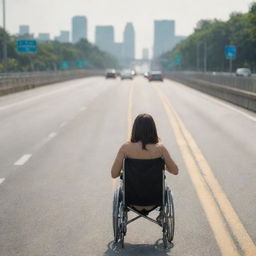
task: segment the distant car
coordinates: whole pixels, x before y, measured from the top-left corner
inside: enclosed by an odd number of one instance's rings
[[[120,76],[121,80],[128,79],[132,80],[133,79],[133,75],[131,71],[127,70],[122,72],[121,72]]]
[[[247,68],[238,68],[236,71],[236,76],[249,77],[251,76],[251,70]]]
[[[148,80],[151,81],[162,81],[164,80],[163,75],[161,71],[154,71],[150,72],[150,73],[148,77]]]
[[[149,75],[149,72],[144,72],[143,76],[148,79]]]
[[[134,76],[138,75],[137,74],[135,70],[131,70],[131,74]]]
[[[116,78],[117,76],[116,70],[114,69],[110,70],[107,70],[105,74],[105,78]]]

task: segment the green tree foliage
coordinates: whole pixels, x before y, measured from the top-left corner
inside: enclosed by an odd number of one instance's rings
[[[91,44],[86,40],[82,40],[76,44],[66,43],[61,43],[57,41],[39,42],[37,48],[37,52],[34,54],[26,54],[18,53],[16,49],[16,42],[19,38],[9,35],[11,34],[6,33],[8,56],[8,71],[12,72],[31,71],[59,70],[61,62],[70,62],[70,68],[77,69],[76,64],[77,61],[85,61],[89,64],[84,68],[91,69],[95,69],[116,68],[118,64],[116,59],[110,55],[100,50],[95,46]],[[2,28],[0,28],[0,57],[2,61],[3,58],[3,34],[4,32]],[[3,70],[3,66],[1,61],[0,65],[0,72],[4,71]]]
[[[164,59],[168,59],[168,63],[173,62],[175,56],[181,56],[182,62],[180,67],[184,70],[203,70],[204,64],[204,56],[207,55],[207,70],[212,71],[227,71],[229,66],[229,62],[225,57],[225,46],[230,45],[236,46],[237,53],[237,57],[233,64],[234,68],[241,67],[248,67],[255,71],[256,71],[256,2],[253,2],[250,7],[249,12],[244,14],[240,13],[232,13],[228,21],[212,20],[201,20],[198,22],[193,34],[191,34],[188,38],[177,45],[174,49],[163,56]]]

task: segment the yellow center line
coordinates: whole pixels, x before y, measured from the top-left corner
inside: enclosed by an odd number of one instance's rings
[[[189,141],[187,141],[183,134],[185,127],[182,122],[178,117],[176,113],[170,104],[167,98],[159,88],[154,87],[157,93],[160,98],[166,112],[168,116],[170,124],[173,129],[179,147],[191,179],[196,191],[201,204],[204,210],[209,223],[221,252],[223,256],[240,256],[234,242],[231,237],[229,233],[224,220],[216,202],[213,197],[211,192],[199,169],[198,164],[191,153],[191,150],[189,146]],[[187,133],[189,131],[185,130]]]
[[[128,99],[127,117],[127,122],[128,126],[127,135],[128,140],[130,139],[132,127],[132,106],[133,90],[134,86],[133,83],[130,87]],[[117,179],[112,179],[112,190],[114,191],[116,189],[117,185]]]

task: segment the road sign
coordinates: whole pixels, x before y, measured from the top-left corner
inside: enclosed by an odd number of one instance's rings
[[[236,47],[234,46],[226,46],[225,49],[225,53],[226,59],[232,60],[236,58]]]
[[[77,67],[82,68],[88,65],[89,64],[88,61],[80,60],[81,61],[77,61],[76,64]]]
[[[175,56],[174,59],[174,61],[176,65],[180,65],[181,63],[181,56]]]
[[[37,50],[37,44],[36,40],[18,40],[17,43],[17,51],[21,53],[35,53]]]
[[[66,61],[64,61],[60,63],[60,68],[62,69],[66,69],[70,68],[70,62]]]

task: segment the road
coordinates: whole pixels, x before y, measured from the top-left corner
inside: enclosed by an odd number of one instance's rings
[[[101,77],[73,80],[1,97],[0,104],[0,256],[37,256],[132,255],[215,256],[256,256],[256,191],[255,187],[256,181],[256,114],[201,93],[176,82],[169,81],[148,83],[143,77],[136,77],[133,81],[107,80]],[[110,171],[113,160],[121,144],[128,140],[132,123],[137,114],[144,112],[152,114],[156,122],[159,136],[179,166],[180,172],[178,176],[167,175],[167,181],[174,194],[176,224],[174,247],[167,250],[163,249],[161,239],[161,228],[144,220],[139,220],[129,225],[124,250],[113,246],[112,225],[111,221],[113,192],[120,180],[111,180]]]

